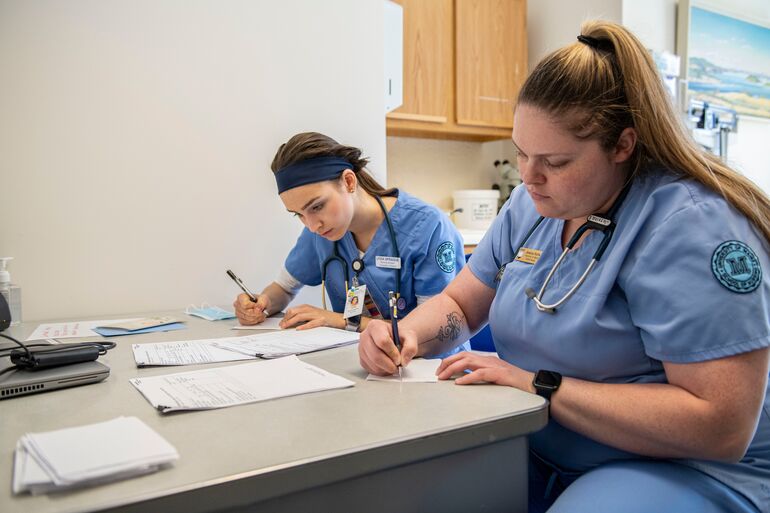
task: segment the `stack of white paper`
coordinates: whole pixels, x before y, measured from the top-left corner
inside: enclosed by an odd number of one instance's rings
[[[302,361],[294,355],[279,359],[180,373],[142,378],[134,378],[129,380],[155,408],[164,413],[177,410],[199,410],[219,408],[296,395],[355,386],[354,382]]]
[[[319,327],[314,329],[302,330],[287,330],[243,337],[234,337],[213,343],[215,346],[244,354],[266,358],[274,358],[298,354],[302,354],[356,343],[359,339],[359,333],[325,327]]]
[[[153,472],[167,466],[179,457],[177,450],[164,439],[136,417],[120,417],[109,421],[83,426],[42,433],[32,433],[22,436],[17,443],[14,461],[13,492],[18,494],[27,491],[34,494],[102,483]]]

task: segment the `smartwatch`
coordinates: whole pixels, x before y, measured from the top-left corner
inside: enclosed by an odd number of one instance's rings
[[[535,375],[532,383],[537,394],[538,395],[547,399],[550,401],[552,394],[558,390],[562,380],[562,376],[559,372],[544,370],[538,370]]]
[[[360,327],[361,317],[360,315],[356,315],[345,319],[346,323],[345,330],[352,332],[358,332]]]

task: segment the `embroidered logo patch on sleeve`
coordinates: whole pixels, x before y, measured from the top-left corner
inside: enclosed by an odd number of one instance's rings
[[[712,271],[717,280],[726,288],[737,293],[748,293],[758,289],[762,279],[762,272],[759,260],[751,248],[741,241],[724,241],[717,247],[712,256]]]
[[[454,272],[455,268],[455,251],[453,243],[450,241],[445,241],[439,245],[436,251],[436,262],[443,272],[448,273]]]

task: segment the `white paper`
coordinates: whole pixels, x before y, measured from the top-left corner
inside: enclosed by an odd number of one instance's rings
[[[34,493],[39,490],[52,488],[53,483],[51,479],[40,466],[29,455],[20,439],[16,445],[14,456],[14,463],[12,489],[13,493],[18,494],[28,490]]]
[[[286,330],[242,337],[237,337],[224,341],[213,343],[218,347],[254,356],[260,356],[264,358],[274,358],[294,354],[302,354],[355,343],[359,341],[359,333],[325,327],[306,330]]]
[[[231,329],[236,330],[281,330],[280,323],[283,317],[270,317],[265,319],[262,323],[254,325],[240,325],[232,327]]]
[[[131,318],[129,319],[108,320],[86,321],[74,321],[59,323],[40,324],[31,335],[27,337],[26,341],[52,338],[56,339],[101,336],[92,329],[107,324],[136,321],[141,318]]]
[[[256,359],[256,357],[221,348],[213,345],[212,341],[227,339],[206,339],[204,340],[155,343],[133,344],[132,348],[135,361],[138,367],[151,366],[165,366],[188,365]]]
[[[189,365],[254,359],[259,355],[265,358],[272,358],[309,352],[354,343],[358,340],[359,334],[328,328],[318,328],[311,330],[296,331],[292,330],[282,330],[268,334],[256,334],[232,337],[160,343],[134,344],[132,347],[135,361],[138,367],[149,366],[162,366]]]
[[[398,372],[390,376],[380,376],[369,374],[366,380],[375,381],[415,382],[438,382],[438,378],[436,371],[441,363],[441,359],[414,359],[406,367],[402,367],[402,374],[400,378]]]
[[[355,384],[351,381],[299,360],[295,355],[284,358],[203,370],[143,378],[136,378],[129,380],[154,407],[163,412],[179,410],[198,410],[219,408],[326,390],[350,387]]]
[[[178,453],[168,442],[136,417],[120,417],[106,422],[42,433],[32,433],[24,435],[17,444],[14,464],[13,493],[20,493],[27,490],[36,493],[100,483],[134,476],[157,470],[178,458]]]

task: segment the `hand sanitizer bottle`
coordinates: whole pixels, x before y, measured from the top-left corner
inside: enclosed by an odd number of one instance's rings
[[[14,257],[2,257],[0,260],[0,292],[5,298],[9,306],[11,317],[11,326],[17,325],[22,321],[21,298],[21,288],[11,283],[11,278],[10,274],[7,270],[7,262]]]

